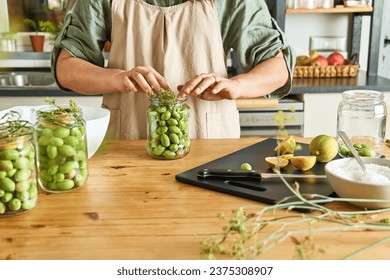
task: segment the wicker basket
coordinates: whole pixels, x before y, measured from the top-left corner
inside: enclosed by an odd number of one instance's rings
[[[358,73],[360,65],[358,64],[346,64],[348,65],[325,66],[295,66],[294,71],[293,78],[320,78],[343,77],[355,77]]]

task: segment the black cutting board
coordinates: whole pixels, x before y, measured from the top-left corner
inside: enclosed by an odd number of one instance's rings
[[[273,204],[286,197],[293,195],[291,191],[286,187],[280,178],[268,179],[263,179],[262,181],[242,180],[198,179],[197,172],[205,168],[234,169],[240,169],[241,164],[246,162],[250,164],[252,168],[264,172],[272,172],[265,161],[265,157],[270,156],[275,156],[274,150],[277,144],[277,139],[269,138],[262,141],[217,159],[176,175],[175,177],[177,181],[204,188],[265,203],[269,204]],[[326,179],[295,179],[286,180],[291,183],[295,181],[299,182],[301,194],[307,194],[314,193],[326,196],[333,195],[333,190]],[[312,169],[304,172],[297,170],[290,162],[287,167],[282,169],[282,173],[313,174],[322,175],[326,174],[324,168],[325,163],[316,163]],[[308,144],[299,143],[303,149],[296,152],[295,155],[309,155],[308,148]],[[294,198],[290,200],[298,200]]]

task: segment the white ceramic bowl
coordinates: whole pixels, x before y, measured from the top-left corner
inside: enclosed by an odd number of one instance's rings
[[[110,118],[110,111],[106,109],[99,107],[80,105],[80,107],[83,113],[83,117],[86,122],[87,143],[88,147],[88,158],[91,158],[96,152],[102,143],[107,131]]]
[[[348,170],[347,166],[355,166],[355,172],[360,170],[361,168],[354,158],[344,158],[342,159],[337,159],[330,162],[325,165],[325,171],[329,182],[335,192],[339,197],[344,198],[371,199],[389,200],[386,202],[367,202],[361,201],[349,203],[368,209],[377,209],[390,207],[390,184],[375,182],[371,183],[350,179],[351,178],[348,174]],[[363,162],[366,164],[370,163],[382,166],[390,167],[390,160],[379,158],[374,158],[362,157]]]
[[[105,135],[107,131],[110,117],[110,111],[106,109],[99,107],[89,106],[83,105],[79,105],[83,113],[83,117],[86,122],[87,143],[88,147],[88,158],[91,158],[96,152],[102,143],[104,139]],[[21,115],[21,119],[26,120],[34,124],[35,124],[37,120],[35,111],[48,105],[43,105],[41,106],[17,106],[1,111],[0,112],[0,116],[2,116],[6,113],[10,111],[16,111]]]

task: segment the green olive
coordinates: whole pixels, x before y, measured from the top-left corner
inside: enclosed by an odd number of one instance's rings
[[[252,170],[252,168],[250,164],[248,163],[242,163],[240,167],[242,170],[248,170],[248,171]]]

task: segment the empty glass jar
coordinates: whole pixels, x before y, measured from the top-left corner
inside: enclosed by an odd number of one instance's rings
[[[381,156],[385,138],[386,130],[387,107],[384,101],[384,94],[381,92],[370,90],[352,90],[343,92],[342,99],[338,107],[337,131],[345,131],[352,143],[359,149],[367,149],[367,156]],[[340,148],[343,143],[341,138],[337,136]],[[347,155],[340,150],[340,156],[345,156]],[[375,151],[375,154],[370,154],[369,151]],[[365,155],[363,150],[361,155]]]

